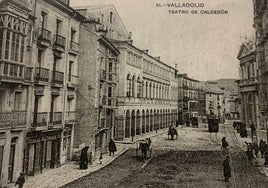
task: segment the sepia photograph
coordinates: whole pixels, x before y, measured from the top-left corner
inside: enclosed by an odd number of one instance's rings
[[[208,188],[266,188],[268,183],[268,0],[0,0],[0,188]]]

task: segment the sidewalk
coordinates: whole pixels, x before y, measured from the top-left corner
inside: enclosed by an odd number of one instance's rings
[[[243,149],[245,151],[247,150],[245,142],[252,142],[252,140],[250,136],[251,135],[250,130],[251,129],[246,130],[248,131],[248,135],[250,135],[246,138],[244,138],[240,137],[240,134],[235,131],[237,130],[234,130],[236,135],[241,149]],[[264,167],[264,158],[261,158],[260,153],[259,151],[258,156],[256,159],[256,161],[261,169],[262,172],[265,173],[265,174],[268,178],[268,167]],[[259,140],[261,139],[260,137]],[[255,153],[254,156],[255,158]]]
[[[26,188],[54,188],[63,186],[73,181],[83,177],[102,168],[111,163],[118,157],[126,152],[129,148],[134,147],[135,147],[134,143],[141,139],[144,139],[150,137],[154,137],[158,135],[166,133],[167,129],[163,129],[163,130],[158,131],[158,133],[153,132],[145,134],[141,136],[137,136],[133,142],[131,141],[124,142],[118,143],[117,141],[117,151],[114,156],[109,156],[109,154],[104,154],[103,156],[102,165],[101,163],[100,165],[98,160],[93,161],[92,165],[89,165],[88,169],[84,170],[79,170],[79,165],[75,162],[73,161],[63,165],[60,167],[55,169],[51,169],[47,171],[37,175],[33,177],[27,177],[24,186]],[[14,183],[7,185],[8,188],[15,188]]]

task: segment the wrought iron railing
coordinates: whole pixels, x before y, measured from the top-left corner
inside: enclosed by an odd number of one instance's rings
[[[52,83],[61,84],[63,84],[64,78],[64,73],[59,71],[52,71]]]
[[[52,39],[52,35],[51,31],[48,30],[44,28],[40,28],[39,31],[39,38],[37,39],[42,40],[46,42],[51,43]]]
[[[36,67],[35,70],[35,80],[37,81],[41,81],[48,82],[49,80],[49,69],[44,68],[40,67]]]
[[[55,46],[58,47],[65,49],[66,41],[65,37],[61,36],[58,34],[56,34],[55,37],[56,37],[55,42]]]
[[[48,122],[48,112],[36,112],[38,113],[33,113],[33,127],[36,127],[47,126]]]

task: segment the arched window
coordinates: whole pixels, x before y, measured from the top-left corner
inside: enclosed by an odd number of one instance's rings
[[[148,82],[146,82],[145,97],[146,98],[148,98]]]
[[[137,84],[137,96],[139,99],[142,95],[142,83],[140,77],[138,77]]]
[[[132,81],[131,84],[132,82],[131,87],[131,96],[134,97],[135,97],[135,76],[132,77]]]
[[[149,98],[152,98],[152,83],[150,83],[149,86]]]
[[[132,110],[131,115],[131,136],[135,136],[136,134],[135,135],[136,131],[136,121],[135,112],[136,111]]]
[[[130,74],[128,74],[127,77],[127,97],[131,97],[131,86],[132,88],[131,81]]]
[[[146,120],[145,117],[145,112],[146,111],[142,110],[142,133],[145,133],[146,122],[144,121]]]
[[[129,109],[126,113],[126,117],[125,128],[125,138],[130,138],[130,114]]]
[[[152,98],[155,98],[155,84],[153,83]]]

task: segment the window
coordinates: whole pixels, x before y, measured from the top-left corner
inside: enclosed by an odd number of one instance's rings
[[[73,64],[74,62],[73,61],[69,61],[69,65],[68,76],[68,81],[71,81],[72,75]]]
[[[40,49],[38,49],[38,63],[41,64],[42,64],[43,58],[42,59],[43,55],[43,51]]]
[[[18,111],[20,109],[21,103],[20,105],[21,101],[21,93],[19,92],[15,92],[15,98],[14,107],[14,111]]]
[[[2,54],[3,40],[3,29],[0,28],[0,59],[2,59]]]
[[[47,27],[47,13],[42,11],[41,14],[41,28],[43,29]]]
[[[141,97],[142,89],[142,83],[139,77],[138,80],[137,85],[138,83],[137,87],[138,85],[137,90],[137,97],[140,98]]]
[[[57,35],[61,34],[62,30],[62,21],[58,19],[56,21],[56,33]]]
[[[135,97],[135,88],[134,90],[135,84],[135,76],[132,77],[132,81],[131,85],[132,83],[131,88],[131,96],[134,97]]]
[[[128,75],[127,78],[127,97],[130,97],[131,95],[131,82],[130,75]]]
[[[104,14],[101,14],[101,20],[103,23],[104,19]]]
[[[9,59],[9,52],[10,40],[10,36],[11,32],[8,30],[6,33],[6,39],[5,54],[5,59]]]
[[[76,37],[76,30],[73,28],[71,28],[71,42],[74,42]]]

